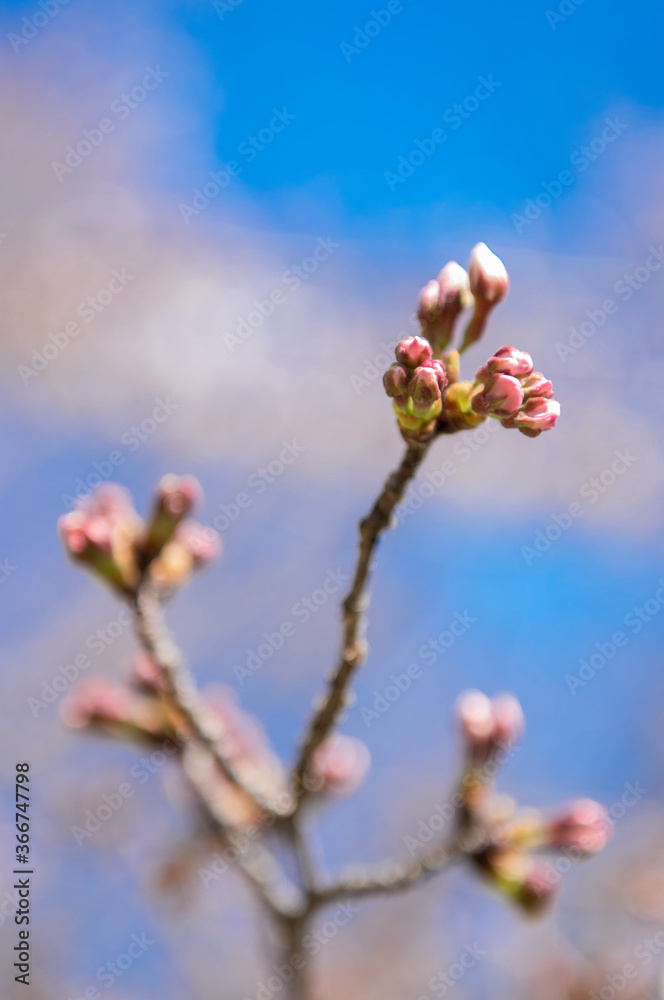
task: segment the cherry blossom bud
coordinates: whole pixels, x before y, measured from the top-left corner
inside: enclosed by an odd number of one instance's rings
[[[529,916],[539,916],[548,907],[555,897],[560,879],[557,872],[549,865],[539,862],[533,862],[532,868],[525,876],[514,897],[516,901]]]
[[[524,393],[524,398],[538,397],[553,398],[553,389],[551,381],[546,379],[542,373],[538,372],[534,372],[526,377],[522,378],[521,383]]]
[[[432,359],[432,351],[431,346],[427,340],[422,337],[414,336],[403,340],[397,345],[395,353],[398,362],[408,368],[413,369]]]
[[[522,709],[518,700],[512,694],[502,694],[495,697],[492,701],[493,729],[492,736],[494,743],[503,748],[511,746],[518,741],[524,731],[524,718]]]
[[[122,590],[131,589],[121,566],[117,560],[113,548],[113,524],[107,517],[91,515],[82,510],[76,510],[62,516],[57,523],[64,547],[71,558],[81,563],[89,565],[101,577]]]
[[[131,694],[129,690],[98,676],[80,683],[62,704],[62,716],[67,725],[73,728],[82,728],[97,722],[124,723],[131,711]]]
[[[557,885],[560,881],[560,875],[551,865],[541,862],[528,853],[517,849],[493,847],[477,859],[476,864],[483,874],[501,894],[511,899],[517,904],[530,916],[539,916],[555,896]]]
[[[612,832],[612,824],[606,809],[594,800],[584,799],[573,803],[566,812],[557,818],[548,825],[548,846],[560,849],[576,849],[587,855],[595,854],[605,846]]]
[[[180,477],[173,474],[168,474],[161,478],[157,488],[153,514],[147,530],[143,548],[146,563],[153,558],[173,536],[179,523],[186,517],[202,496],[201,487],[195,477],[188,475]]]
[[[69,556],[76,561],[89,566],[97,575],[117,589],[125,593],[133,593],[139,576],[135,552],[135,543],[143,525],[133,506],[130,497],[126,490],[114,484],[106,484],[78,503],[77,508],[59,519],[58,526],[64,547]]]
[[[488,360],[486,367],[489,374],[503,373],[517,378],[530,375],[533,371],[533,364],[532,359],[529,355],[510,346],[504,346],[495,352],[494,356]]]
[[[478,690],[470,690],[463,693],[456,702],[456,716],[465,742],[471,750],[483,748],[491,738],[494,723],[491,699]]]
[[[369,750],[361,740],[341,734],[335,734],[323,742],[314,755],[312,770],[312,775],[319,786],[319,790],[345,795],[354,793],[363,783],[369,770],[371,761]]]
[[[439,415],[442,408],[441,393],[438,373],[433,369],[422,366],[416,369],[409,385],[409,394],[412,400],[412,411],[413,415],[427,421]]]
[[[132,664],[132,680],[141,688],[152,693],[161,693],[167,689],[167,685],[163,673],[151,656],[143,652],[135,654]]]
[[[491,310],[506,297],[509,289],[509,278],[503,262],[483,243],[478,243],[472,250],[469,262],[468,272],[470,289],[474,298],[474,313],[465,332],[461,350],[465,350],[479,339],[484,329]]]
[[[192,520],[186,520],[179,524],[173,538],[163,548],[156,558],[151,561],[148,571],[151,580],[160,590],[169,591],[182,586],[189,580],[194,570],[203,568],[217,556],[221,549],[221,541],[217,532]]]
[[[465,270],[456,261],[450,261],[442,269],[436,281],[430,281],[422,290],[420,294],[418,315],[422,326],[422,332],[431,343],[436,353],[442,352],[451,340],[456,320],[460,312],[472,303],[468,275]]]
[[[392,398],[398,398],[406,395],[409,377],[409,372],[402,364],[394,363],[385,373],[383,377],[383,383],[388,396]]]
[[[473,249],[470,256],[468,270],[468,276],[471,291],[475,299],[493,307],[505,298],[509,290],[510,281],[505,267],[501,259],[490,251],[485,243],[479,242]]]
[[[496,374],[488,377],[482,392],[474,396],[472,400],[472,405],[475,412],[482,414],[490,413],[497,416],[514,416],[519,410],[523,402],[524,396],[523,390],[519,380],[508,375]]]
[[[512,422],[521,432],[530,437],[535,437],[544,431],[553,429],[560,414],[560,405],[558,401],[537,396],[526,400],[520,412],[514,417]]]
[[[193,520],[188,520],[181,523],[177,529],[175,539],[191,556],[194,568],[199,569],[203,568],[219,556],[222,547],[221,538],[218,532]]]

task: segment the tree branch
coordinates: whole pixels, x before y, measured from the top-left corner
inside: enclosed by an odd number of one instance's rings
[[[307,779],[313,755],[332,729],[339,714],[347,705],[347,689],[356,670],[366,659],[367,647],[364,637],[365,613],[369,603],[368,588],[372,567],[372,558],[381,535],[389,525],[393,511],[403,496],[407,485],[414,476],[427,453],[430,442],[408,444],[400,466],[389,476],[370,513],[359,525],[360,540],[355,573],[351,587],[342,604],[343,641],[340,661],[330,680],[328,689],[310,723],[293,772],[293,793],[296,799],[296,809],[307,794]]]
[[[426,854],[410,860],[392,860],[361,869],[354,869],[342,874],[338,880],[312,893],[311,898],[312,908],[318,908],[340,899],[357,898],[375,895],[395,894],[405,890],[441,871],[462,855],[455,843],[450,845],[439,845]]]
[[[210,719],[201,703],[194,683],[187,669],[181,652],[170,635],[164,623],[162,605],[156,593],[146,585],[141,585],[135,598],[136,630],[141,645],[160,669],[167,687],[166,696],[187,724],[194,739],[206,749],[225,778],[248,797],[267,817],[279,816],[290,811],[281,804],[269,800],[260,788],[239,774],[230,757],[223,749],[225,733],[218,718]]]

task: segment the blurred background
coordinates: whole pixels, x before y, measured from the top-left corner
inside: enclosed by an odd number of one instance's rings
[[[356,526],[403,447],[380,379],[394,345],[412,326],[418,289],[451,258],[465,264],[471,245],[482,239],[507,263],[513,289],[465,360],[466,376],[505,342],[528,351],[553,383],[564,414],[555,432],[533,440],[508,431],[438,442],[395,531],[383,541],[370,616],[371,653],[344,729],[368,743],[374,764],[364,792],[320,814],[321,839],[330,866],[402,854],[445,801],[459,761],[450,709],[464,688],[516,692],[527,716],[526,738],[499,780],[502,789],[538,807],[586,794],[607,804],[616,823],[612,843],[601,857],[567,873],[557,907],[539,923],[527,923],[461,868],[391,902],[363,902],[350,927],[327,940],[319,955],[320,996],[426,1000],[443,994],[431,984],[471,946],[485,952],[453,989],[468,998],[658,997],[664,962],[664,685],[661,677],[664,486],[660,413],[664,255],[664,90],[661,77],[662,7],[645,1],[449,5],[423,0],[276,5],[263,0],[150,2],[33,0],[0,5],[2,164],[0,219],[2,422],[0,588],[4,651],[0,689],[3,807],[0,821],[3,997],[25,995],[13,982],[11,880],[14,762],[32,761],[35,862],[33,997],[80,998],[92,987],[118,999],[256,997],[272,962],[254,903],[231,871],[203,888],[179,787],[168,765],[142,784],[131,776],[140,751],[65,729],[50,685],[83,652],[92,662],[85,676],[126,674],[135,644],[114,600],[66,563],[56,535],[56,519],[98,481],[118,480],[146,507],[154,481],[165,472],[193,472],[206,488],[204,520],[222,530],[224,556],[171,607],[170,619],[201,684],[235,685],[243,706],[260,715],[281,756],[292,757],[305,715],[338,651],[338,600],[333,592],[306,621],[300,603],[352,567]],[[80,846],[71,829],[127,780],[137,793]],[[240,684],[237,668],[286,621],[295,633]],[[101,983],[96,973],[144,933],[152,943],[124,974]],[[374,712],[390,682],[413,663],[423,674],[387,711]],[[443,656],[426,652],[457,614],[473,621]],[[164,867],[176,857],[191,861],[190,880],[164,892]],[[620,987],[625,962],[639,975]]]

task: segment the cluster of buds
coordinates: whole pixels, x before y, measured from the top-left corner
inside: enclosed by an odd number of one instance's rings
[[[484,330],[491,312],[507,295],[510,283],[504,264],[483,242],[472,249],[467,271],[455,261],[448,262],[437,277],[420,291],[418,311],[423,336],[402,340],[396,347],[397,362],[384,375],[384,386],[393,403],[402,434],[407,441],[427,441],[436,433],[450,433],[474,428],[489,416],[496,418],[507,428],[516,428],[532,438],[554,427],[561,408],[554,399],[551,384],[540,372],[534,372],[530,356],[511,347],[503,347],[478,371],[474,383],[460,380],[460,353],[478,340]],[[473,311],[457,350],[451,346],[456,324],[463,310],[471,306]]]
[[[560,405],[553,397],[552,383],[541,373],[533,371],[532,357],[510,346],[503,346],[477,372],[471,395],[471,406],[476,415],[496,417],[506,428],[516,428],[529,437],[536,437],[541,433],[554,427],[560,412]]]
[[[167,475],[158,484],[151,516],[146,523],[138,516],[128,492],[116,484],[106,484],[78,503],[76,509],[60,518],[58,526],[65,549],[72,559],[89,567],[98,577],[124,595],[134,595],[140,583],[146,579],[162,591],[169,591],[185,583],[194,570],[207,564],[219,553],[220,543],[218,534],[187,517],[201,496],[200,486],[194,477]]]
[[[62,704],[61,713],[66,724],[74,729],[91,728],[114,736],[134,738],[142,742],[159,743],[177,734],[177,720],[166,704],[147,693],[129,686],[98,677],[81,682]]]
[[[461,783],[464,821],[469,828],[483,830],[479,848],[468,856],[476,868],[503,895],[513,900],[528,914],[540,913],[554,895],[561,879],[563,868],[538,857],[539,852],[565,854],[565,866],[595,854],[604,847],[611,833],[611,823],[605,809],[593,800],[582,800],[571,804],[557,815],[548,818],[535,809],[518,809],[514,801],[493,791],[493,780],[499,766],[523,731],[523,713],[515,697],[504,694],[491,699],[479,691],[467,691],[457,702],[456,714],[466,753],[466,762]]]
[[[434,360],[430,343],[421,336],[403,339],[396,347],[396,361],[385,374],[383,381],[387,393],[393,400],[393,405],[402,434],[408,440],[427,440],[435,430],[436,422],[442,410],[442,397],[448,381],[445,366],[441,360]]]
[[[491,310],[505,298],[509,289],[509,278],[503,262],[483,243],[478,243],[471,252],[467,271],[455,261],[448,261],[436,279],[429,281],[419,294],[418,314],[423,334],[431,343],[435,357],[440,357],[451,342],[457,320],[464,309],[473,308],[473,313],[461,340],[460,351],[464,350],[479,339],[486,325]]]

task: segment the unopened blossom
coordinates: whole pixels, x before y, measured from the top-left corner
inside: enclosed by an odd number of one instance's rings
[[[540,915],[547,907],[555,896],[560,877],[551,865],[541,861],[530,853],[519,849],[496,847],[492,847],[475,860],[476,865],[497,891],[515,903],[526,913],[531,916]]]
[[[612,827],[607,811],[601,804],[589,799],[584,799],[572,803],[567,810],[547,825],[547,846],[556,848],[577,850],[589,855],[596,853],[604,847],[611,835]]]
[[[544,431],[553,429],[560,414],[560,405],[553,397],[552,384],[541,372],[534,372],[531,356],[511,346],[503,346],[477,371],[471,402],[474,413],[495,417],[507,428],[516,428],[529,437],[535,437]]]
[[[360,739],[342,734],[335,734],[323,742],[316,752],[312,764],[312,775],[319,790],[345,795],[353,793],[362,785],[369,770],[371,761],[369,750]]]
[[[505,298],[509,290],[509,277],[502,261],[483,243],[478,243],[471,252],[468,268],[470,290],[474,299],[474,312],[465,332],[461,350],[463,351],[479,339],[486,325],[491,310]]]
[[[186,584],[194,571],[205,567],[218,556],[221,549],[221,540],[217,532],[192,520],[185,520],[178,525],[172,539],[164,545],[159,554],[149,565],[148,574],[151,581],[161,590],[168,591]]]
[[[202,492],[198,480],[190,475],[180,476],[169,474],[161,478],[157,487],[152,516],[147,527],[143,548],[147,559],[154,557],[173,536],[178,526],[201,498]]]
[[[463,693],[456,702],[456,716],[467,751],[474,764],[482,763],[491,758],[497,751],[507,749],[516,742],[522,734],[524,726],[523,712],[517,699],[512,694],[500,694],[491,699],[478,690],[471,690]]]
[[[560,403],[554,399],[539,397],[532,397],[527,399],[522,408],[513,419],[513,426],[517,427],[521,432],[530,437],[536,437],[544,431],[553,429],[560,415]]]
[[[133,507],[128,492],[113,484],[106,484],[78,503],[77,508],[59,519],[58,528],[65,549],[72,559],[88,566],[101,578],[123,592],[133,592],[139,576],[135,550],[135,545],[141,526],[141,521]]]
[[[489,376],[484,384],[483,391],[473,397],[472,402],[473,409],[480,414],[491,414],[495,416],[515,416],[524,402],[524,393],[521,382],[510,375],[495,374]]]
[[[430,281],[422,290],[419,297],[418,316],[421,322],[423,334],[431,343],[437,356],[447,347],[452,337],[455,323],[461,311],[472,302],[468,273],[455,260],[447,263],[440,273],[437,280]]]
[[[99,677],[89,679],[80,683],[63,703],[61,713],[66,724],[73,728],[95,727],[112,734],[123,734],[150,741],[162,740],[175,733],[173,721],[166,706],[154,698],[146,697],[127,687]]]
[[[397,360],[384,375],[383,382],[386,392],[393,400],[393,404],[403,436],[408,440],[424,440],[433,432],[436,419],[441,414],[443,393],[447,385],[447,376],[444,364],[439,360],[433,358],[430,344],[423,337],[411,337],[399,342],[395,351]]]

